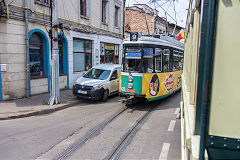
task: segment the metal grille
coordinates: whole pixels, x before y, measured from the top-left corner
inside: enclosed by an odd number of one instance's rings
[[[93,87],[92,86],[88,86],[76,84],[76,88],[79,89],[87,91],[92,89]]]

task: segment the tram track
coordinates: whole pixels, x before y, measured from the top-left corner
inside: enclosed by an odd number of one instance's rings
[[[122,113],[128,109],[129,108],[125,107],[121,109],[111,116],[101,123],[95,127],[89,130],[89,132],[85,134],[85,135],[72,145],[66,149],[66,150],[56,157],[55,156],[54,160],[62,160],[68,157],[83,144],[88,140],[98,134],[106,125],[112,121]]]
[[[107,125],[113,121],[118,117],[125,112],[130,109],[132,110],[131,113],[135,112],[134,111],[134,109],[125,106],[125,107],[121,109],[108,118],[98,125],[89,130],[88,132],[73,144],[60,154],[55,157],[54,160],[61,160],[69,158],[71,158],[72,154],[85,144],[88,140],[97,136],[101,134],[101,132]],[[141,117],[136,120],[135,121],[134,125],[122,136],[117,144],[112,151],[108,152],[107,156],[103,159],[116,159],[120,153],[121,153],[137,132],[140,128],[141,124],[143,124],[144,121],[154,109],[157,105],[153,105],[155,106],[149,107],[149,108]]]
[[[117,159],[117,158],[121,152],[125,149],[128,143],[132,140],[134,136],[140,128],[140,127],[150,114],[154,109],[157,106],[153,106],[155,107],[152,107],[142,116],[137,121],[129,131],[122,137],[120,143],[119,141],[119,145],[111,152],[111,154],[106,157],[105,160],[113,160]]]

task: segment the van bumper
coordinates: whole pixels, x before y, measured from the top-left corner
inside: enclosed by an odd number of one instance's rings
[[[93,89],[85,91],[88,93],[86,94],[78,93],[78,89],[79,90],[77,87],[73,86],[73,95],[74,95],[80,98],[92,100],[101,100],[102,98],[102,97],[104,90],[103,88],[99,89]]]

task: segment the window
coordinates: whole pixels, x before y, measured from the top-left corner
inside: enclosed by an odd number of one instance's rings
[[[86,18],[87,14],[87,9],[86,0],[80,0],[80,14],[81,16],[85,16]]]
[[[90,69],[92,65],[92,42],[90,40],[76,39],[74,37],[73,44],[73,71],[76,72],[81,71],[85,71]]]
[[[179,70],[179,60],[180,62],[179,58],[178,51],[175,51],[174,49],[173,54],[173,70]]]
[[[101,46],[100,63],[104,64],[102,63],[113,63],[118,64],[119,62],[119,45],[110,44],[106,43],[101,43],[100,46]]]
[[[183,56],[183,52],[179,52],[179,69],[182,70],[183,68],[183,63],[184,57]]]
[[[84,75],[83,77],[88,78],[103,80],[106,80],[109,76],[111,72],[111,70],[106,70],[93,68],[91,69],[85,74]]]
[[[58,41],[59,55],[59,75],[65,75],[66,73],[66,71],[64,69],[64,54],[63,41],[61,40]]]
[[[155,72],[160,73],[158,72],[162,72],[162,49],[158,48],[156,48],[155,51]]]
[[[144,48],[143,64],[143,72],[146,73],[152,73],[153,71],[153,48]]]
[[[115,70],[112,74],[111,78],[109,79],[112,80],[118,79],[118,77],[117,70]]]
[[[45,3],[49,4],[49,0],[35,0],[35,1],[43,3]]]
[[[124,71],[139,72],[141,72],[141,48],[139,47],[126,47],[126,50],[125,55],[122,55],[125,57],[124,64]]]
[[[33,33],[30,38],[29,43],[29,47],[30,65],[30,74],[31,78],[36,78],[43,77],[44,75],[44,59],[43,46],[43,42],[39,34],[35,33]]]
[[[107,24],[107,2],[108,4],[107,0],[102,0],[102,22],[105,24]]]
[[[120,27],[120,22],[119,24],[120,20],[120,7],[116,6],[115,7],[115,22],[114,20],[115,27]]]
[[[170,71],[170,50],[168,49],[164,49],[163,54],[163,72],[167,72]]]

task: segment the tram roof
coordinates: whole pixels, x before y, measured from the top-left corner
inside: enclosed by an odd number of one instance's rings
[[[184,48],[184,44],[173,38],[165,35],[160,35],[160,38],[151,37],[147,36],[143,36],[139,38],[138,37],[138,41],[130,41],[130,38],[125,39],[123,43],[124,44],[143,44],[160,45],[165,46],[172,47],[183,50]]]

